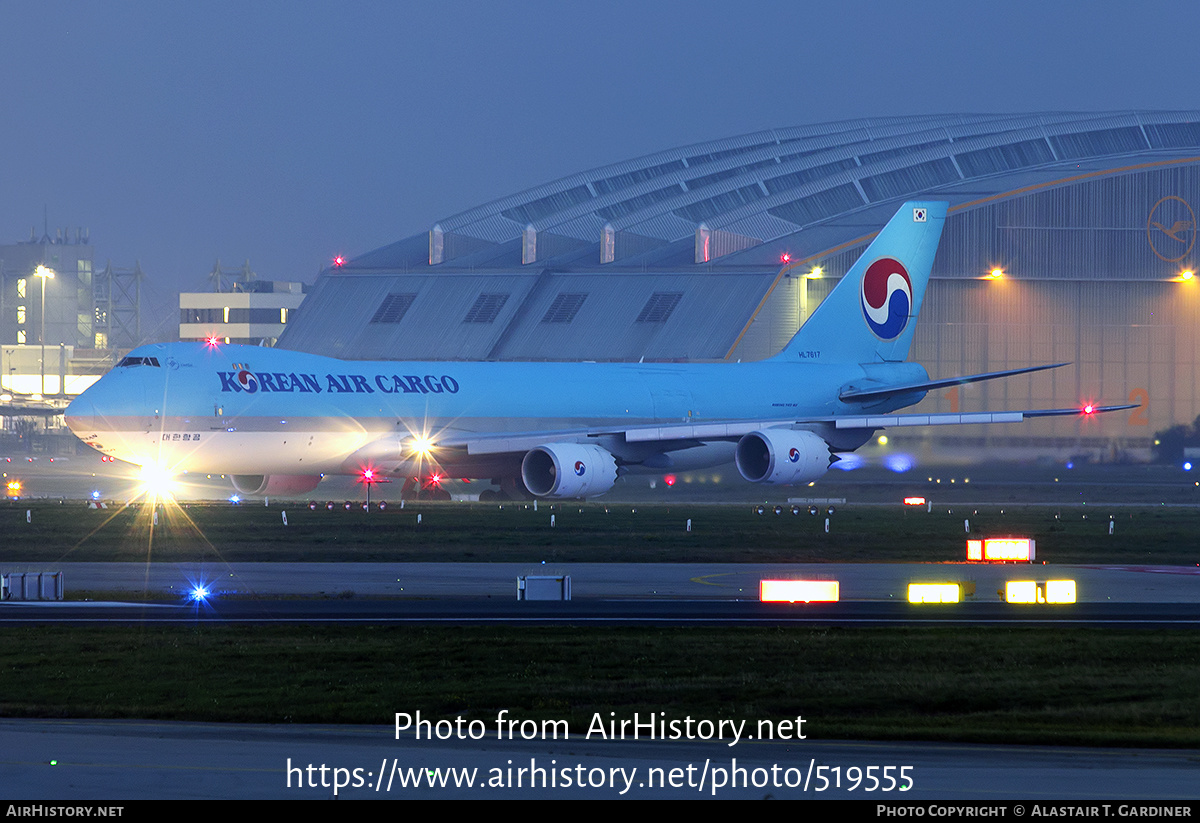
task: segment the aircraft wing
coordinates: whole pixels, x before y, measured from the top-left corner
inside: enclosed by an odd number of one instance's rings
[[[595,427],[534,432],[479,433],[455,431],[434,438],[438,447],[463,448],[471,455],[494,454],[523,451],[558,440],[575,440],[582,437],[623,436],[626,442],[731,441],[760,429],[801,427],[812,424],[831,424],[838,429],[874,429],[892,427],[1006,423],[1019,422],[1027,418],[1059,416],[1084,416],[1136,408],[1137,404],[1076,408],[1021,410],[1017,411],[922,414],[848,415],[777,419],[735,420],[619,427]]]
[[[1077,416],[1084,417],[1096,414],[1138,408],[1138,403],[1112,406],[1058,409],[1027,410],[1007,412],[977,412],[973,413],[846,416],[826,418],[825,422],[833,422],[838,429],[944,425],[981,424],[1019,422],[1027,418],[1062,416]]]

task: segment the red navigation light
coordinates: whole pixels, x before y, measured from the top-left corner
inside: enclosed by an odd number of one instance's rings
[[[1095,408],[1092,403],[1088,403],[1083,406],[1082,411],[1084,415],[1091,415],[1095,413]]]
[[[220,340],[218,336],[214,333],[210,333],[204,340],[205,344],[211,348],[215,348],[219,344]]]
[[[341,255],[336,255],[333,260],[333,265],[336,267],[341,267],[345,265],[345,258]]]
[[[785,264],[790,262],[791,258],[790,253],[785,252],[782,253],[780,258],[781,262]]]
[[[430,476],[430,484],[434,486],[440,486],[443,478],[440,474],[434,474]]]
[[[663,480],[668,487],[675,485],[677,479],[674,474],[669,474],[664,476]]]

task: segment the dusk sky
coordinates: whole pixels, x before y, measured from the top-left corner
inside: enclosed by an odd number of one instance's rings
[[[673,147],[765,129],[862,117],[925,113],[1199,108],[1200,4],[1192,2],[982,3],[550,2],[72,2],[0,0],[5,32],[0,91],[0,242],[24,241],[48,212],[50,229],[87,227],[98,265],[142,263],[152,302],[174,307],[177,290],[207,290],[215,259],[232,268],[248,259],[260,278],[312,280],[335,254],[355,255],[427,229],[440,218],[565,175]]]

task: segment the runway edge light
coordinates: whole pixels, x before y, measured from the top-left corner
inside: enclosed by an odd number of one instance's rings
[[[760,583],[760,602],[838,602],[840,597],[839,582],[835,580],[774,580],[762,579]]]

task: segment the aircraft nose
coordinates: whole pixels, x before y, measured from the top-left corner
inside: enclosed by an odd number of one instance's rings
[[[65,423],[77,435],[107,431],[131,418],[145,414],[144,401],[146,391],[144,375],[130,373],[129,369],[118,369],[100,378],[70,403],[64,412]]]
[[[96,409],[94,401],[89,395],[91,387],[69,403],[64,412],[64,417],[66,424],[74,433],[78,434],[82,431],[90,430],[96,415]]]

